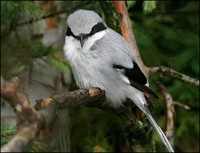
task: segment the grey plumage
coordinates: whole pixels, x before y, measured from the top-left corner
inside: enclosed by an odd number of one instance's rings
[[[159,135],[162,141],[167,148],[169,152],[174,152],[173,149],[162,131],[153,118],[148,108],[143,91],[156,97],[156,93],[155,95],[148,86],[148,82],[146,78],[138,66],[134,54],[133,49],[122,36],[106,26],[106,25],[96,12],[85,10],[78,10],[69,16],[67,20],[68,27],[68,31],[66,34],[64,48],[64,52],[67,59],[70,62],[75,79],[78,86],[82,88],[98,87],[106,91],[107,104],[111,107],[117,108],[121,106],[128,98],[132,100],[146,115],[152,125],[156,131]]]
[[[76,35],[83,33],[89,33],[93,26],[99,22],[102,22],[103,21],[102,18],[99,17],[99,15],[92,11],[90,11],[84,12],[84,16],[83,17],[82,11],[85,11],[83,10],[77,10],[79,11],[75,11],[77,12],[71,16],[71,15],[68,16],[67,21],[69,27],[73,27],[72,30],[73,34]],[[76,20],[73,19],[75,18]]]

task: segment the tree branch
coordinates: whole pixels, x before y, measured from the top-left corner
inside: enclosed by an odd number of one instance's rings
[[[149,75],[151,75],[155,73],[159,73],[166,76],[171,76],[173,78],[183,81],[185,83],[190,83],[188,84],[194,85],[199,87],[200,85],[199,80],[197,80],[186,75],[176,71],[170,68],[163,66],[159,66],[161,67],[155,67],[149,68]]]
[[[58,95],[53,95],[52,97],[39,100],[35,101],[38,103],[33,107],[37,110],[42,110],[43,108],[55,103],[57,109],[64,109],[72,107],[81,106],[97,107],[101,107],[102,109],[106,109],[108,108],[104,106],[105,104],[105,91],[104,91],[99,88],[91,88],[87,89],[80,89],[62,94]]]
[[[133,30],[133,29],[130,18],[129,17],[125,1],[115,1],[113,2],[115,6],[118,13],[122,15],[122,18],[120,22],[121,29],[123,37],[128,41],[131,46],[132,46],[135,57],[135,60],[136,58],[138,64],[142,71],[145,75],[146,77],[148,73],[148,69],[144,64],[141,58],[137,45]]]
[[[40,130],[49,127],[53,123],[56,113],[59,109],[63,109],[80,105],[86,105],[94,107],[96,101],[99,107],[108,110],[104,105],[105,97],[105,92],[99,89],[100,88],[81,89],[63,94],[59,95],[55,95],[50,98],[46,98],[42,100],[38,100],[36,106],[35,104],[35,109],[33,108],[30,106],[28,101],[24,94],[19,91],[19,81],[16,77],[9,82],[4,81],[1,77],[1,97],[8,101],[9,103],[15,111],[17,115],[18,122],[17,123],[17,132],[15,136],[5,145],[1,149],[2,152],[19,152],[25,150],[30,143],[35,139]],[[38,110],[37,113],[34,109]]]
[[[185,109],[186,110],[190,110],[190,107],[189,106],[176,101],[173,101],[173,104],[181,107]]]
[[[1,97],[8,101],[9,103],[13,108],[17,115],[18,121],[17,127],[18,131],[16,135],[5,145],[1,148],[1,152],[18,152],[22,151],[29,145],[31,141],[33,141],[37,134],[38,130],[38,123],[39,119],[38,115],[35,110],[31,107],[30,106],[28,101],[24,95],[19,92],[18,93],[19,85],[19,81],[17,78],[13,78],[10,82],[5,82],[1,77]]]
[[[162,94],[164,98],[164,100],[166,107],[166,114],[165,127],[165,131],[167,138],[168,136],[169,141],[173,147],[174,145],[174,106],[173,99],[169,92],[166,90],[165,86],[158,81],[157,83],[158,87]]]

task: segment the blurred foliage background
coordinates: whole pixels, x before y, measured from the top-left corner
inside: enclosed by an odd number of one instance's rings
[[[135,36],[141,56],[145,64],[150,67],[157,66],[166,66],[197,79],[199,79],[199,1],[127,1],[128,12],[132,23]],[[41,39],[48,29],[38,32],[41,25],[38,21],[55,15],[59,15],[54,26],[57,28],[65,23],[67,15],[75,10],[80,8],[91,9],[97,12],[100,16],[105,17],[101,3],[98,1],[56,1],[57,9],[50,9],[46,10],[45,7],[40,7],[42,2],[34,1],[1,1],[1,75],[8,79],[12,77],[28,71],[31,78],[33,62],[38,58],[49,64],[54,69],[58,70],[63,74],[71,75],[69,64],[64,60],[62,48],[64,40],[65,28],[56,43],[43,43]],[[81,152],[86,151],[102,152],[107,151],[128,151],[128,142],[124,128],[118,117],[110,113],[92,108],[78,107],[70,109],[71,125],[71,145],[72,151],[77,151]],[[162,96],[156,86],[156,81],[159,80],[164,84],[174,100],[189,106],[191,110],[186,110],[180,106],[175,106],[175,129],[174,133],[175,151],[186,152],[184,151],[199,152],[199,88],[181,82],[168,77],[163,77],[157,74],[153,74],[149,79],[151,88],[158,93],[160,99],[154,102],[153,114],[161,127],[164,130],[165,112],[165,107]],[[156,133],[153,140],[157,151],[163,151],[162,145]],[[76,88],[72,78],[71,85],[71,91]],[[106,5],[111,5],[111,1],[105,1]],[[56,35],[50,35],[50,37],[56,37]],[[8,127],[8,132],[10,135],[10,130]]]

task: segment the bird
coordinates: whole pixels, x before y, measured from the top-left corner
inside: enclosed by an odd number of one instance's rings
[[[166,148],[170,152],[174,152],[174,151],[170,143],[164,133],[154,119],[148,107],[148,104],[145,98],[145,93],[157,98],[159,97],[149,88],[149,84],[147,79],[143,73],[138,65],[133,51],[135,48],[131,47],[129,43],[125,40],[123,36],[113,30],[114,29],[109,28],[102,18],[93,10],[79,9],[74,12],[68,15],[67,20],[67,28],[63,47],[64,55],[66,59],[70,64],[74,78],[76,83],[79,88],[85,88],[98,87],[103,90],[105,90],[106,102],[107,106],[117,109],[117,108],[121,107],[126,100],[129,99],[144,113],[150,122],[152,126],[158,134]]]

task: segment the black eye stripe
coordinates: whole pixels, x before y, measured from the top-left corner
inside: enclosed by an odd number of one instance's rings
[[[98,32],[101,31],[105,30],[106,28],[106,26],[101,22],[100,22],[95,25],[93,27],[90,33],[88,34],[84,34],[88,36],[89,36],[93,35]],[[68,36],[78,37],[76,36],[75,36],[69,27],[68,26],[66,33],[67,37]]]
[[[69,27],[68,26],[66,33],[67,36],[71,36],[76,37],[73,33]]]
[[[98,32],[102,31],[106,29],[106,26],[101,22],[100,22],[95,25],[93,27],[89,34],[84,34],[83,37],[84,35],[83,39],[89,38],[88,37],[93,35]],[[78,36],[74,35],[70,28],[68,27],[66,32],[66,36],[71,36],[78,40],[80,40],[80,36]]]
[[[90,35],[90,36],[95,34],[96,33],[100,31],[102,31],[106,29],[106,26],[101,22],[98,23],[94,26],[93,27],[89,35]]]

